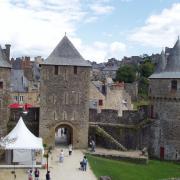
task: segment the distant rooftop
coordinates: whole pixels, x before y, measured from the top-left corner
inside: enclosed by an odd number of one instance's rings
[[[5,56],[3,52],[3,50],[0,45],[0,67],[9,68],[11,68],[11,64],[7,61]]]
[[[84,60],[84,59],[77,50],[71,42],[67,37],[66,34],[63,38],[53,51],[49,56],[42,64],[51,65],[60,65],[81,66],[85,66],[90,67],[91,65],[88,61]]]

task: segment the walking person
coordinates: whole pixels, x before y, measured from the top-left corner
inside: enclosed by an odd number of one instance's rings
[[[31,168],[28,173],[28,180],[33,180],[33,176]]]
[[[94,140],[92,140],[90,144],[91,144],[91,151],[94,152],[95,152],[95,147],[96,145]]]
[[[87,161],[88,163],[87,158],[85,155],[82,162],[83,162],[83,171],[86,171],[87,169]]]
[[[69,148],[68,146],[69,152],[69,157],[72,153],[72,144],[69,144]]]
[[[50,180],[51,179],[50,176],[50,172],[49,170],[46,174],[46,180]]]
[[[35,180],[39,180],[39,178],[40,174],[38,169],[36,167],[34,172]]]
[[[64,159],[64,155],[63,148],[60,153],[59,162],[63,163]]]

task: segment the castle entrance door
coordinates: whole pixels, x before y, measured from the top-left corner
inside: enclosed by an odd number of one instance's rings
[[[73,143],[73,128],[70,126],[66,124],[62,124],[58,126],[57,126],[55,130],[55,145],[58,146],[62,145],[66,146]]]

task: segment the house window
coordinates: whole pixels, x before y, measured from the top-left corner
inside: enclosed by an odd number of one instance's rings
[[[54,74],[57,75],[58,75],[58,66],[56,64],[54,67]]]
[[[77,66],[74,66],[74,74],[77,74]]]
[[[102,106],[103,104],[103,100],[101,99],[99,99],[99,106]]]
[[[171,90],[177,90],[177,80],[172,80],[171,83]]]
[[[3,83],[4,82],[0,81],[0,89],[3,89]]]

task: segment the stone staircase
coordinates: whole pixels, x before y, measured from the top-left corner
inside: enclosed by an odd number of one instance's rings
[[[120,143],[115,139],[107,132],[102,128],[100,126],[96,125],[90,125],[92,126],[96,129],[96,133],[100,136],[108,139],[114,144],[118,147],[118,149],[122,150],[123,151],[127,151],[127,149]]]

